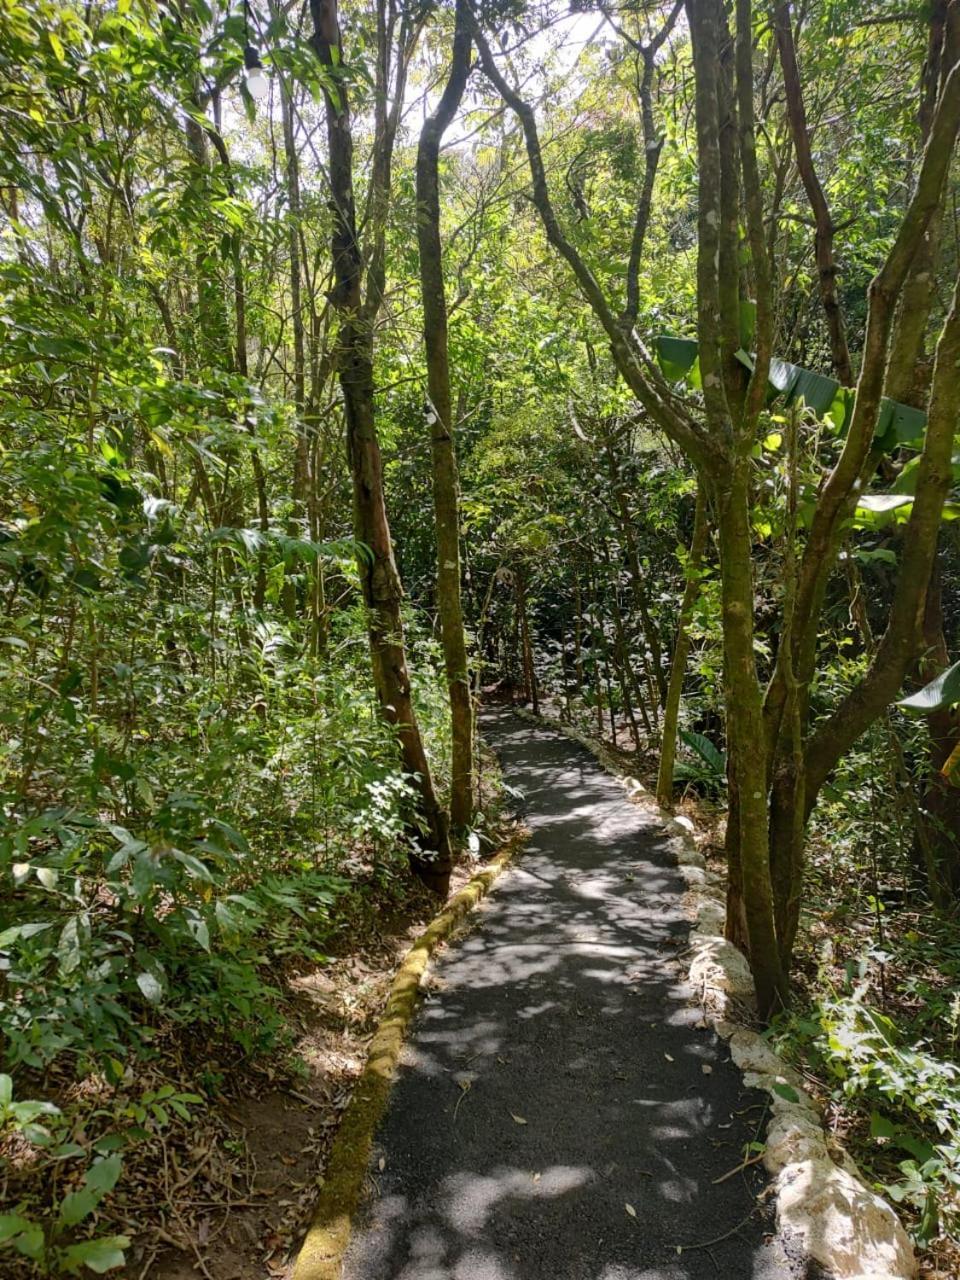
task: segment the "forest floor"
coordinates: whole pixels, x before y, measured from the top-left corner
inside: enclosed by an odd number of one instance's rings
[[[188,1153],[164,1153],[161,1193],[167,1224],[161,1227],[147,1220],[139,1246],[140,1259],[128,1266],[127,1275],[148,1280],[283,1280],[291,1271],[290,1258],[308,1222],[331,1144],[360,1072],[395,972],[412,942],[436,911],[436,898],[412,885],[405,900],[376,906],[343,937],[340,954],[312,970],[296,964],[282,979],[289,998],[287,1016],[294,1044],[274,1069],[262,1065],[232,1073],[194,1132]],[[472,868],[464,865],[455,874],[453,890],[468,879]]]
[[[150,1052],[116,1085],[95,1073],[78,1080],[67,1070],[33,1082],[33,1089],[62,1108],[76,1141],[90,1142],[105,1130],[146,1124],[142,1140],[125,1151],[123,1181],[100,1207],[98,1229],[130,1237],[124,1280],[274,1280],[289,1275],[291,1259],[309,1221],[329,1147],[362,1067],[394,974],[410,945],[437,911],[437,899],[399,867],[389,877],[358,863],[356,890],[322,947],[326,954],[311,963],[292,937],[290,954],[264,958],[279,1006],[263,1013],[282,1018],[281,1034],[272,1053],[245,1057],[235,1043],[185,1033],[173,1023],[159,1022]],[[52,1165],[60,1184],[51,1186],[14,1135],[0,1144],[0,1200],[55,1203],[69,1183],[65,1165]],[[26,1260],[5,1252],[0,1269],[4,1280],[18,1280],[34,1273]],[[454,873],[452,892],[469,879],[478,863],[466,855]],[[295,919],[293,933],[305,926]]]
[[[677,956],[689,927],[681,909],[683,883],[669,855],[666,834],[650,813],[632,803],[587,751],[548,727],[533,726],[501,710],[488,713],[486,733],[500,752],[506,782],[522,794],[522,816],[531,833],[520,860],[498,881],[467,936],[451,945],[433,972],[429,999],[419,1012],[371,1161],[366,1194],[344,1269],[345,1280],[679,1280],[788,1277],[800,1272],[771,1237],[763,1175],[752,1157],[765,1125],[764,1096],[745,1089],[723,1043],[708,1029],[681,977]]]

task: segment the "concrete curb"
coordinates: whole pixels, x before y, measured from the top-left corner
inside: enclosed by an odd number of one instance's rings
[[[404,1041],[419,998],[421,983],[429,960],[440,943],[448,939],[457,925],[476,907],[514,855],[521,842],[516,837],[455,894],[410,949],[395,976],[378,1028],[371,1042],[365,1066],[346,1109],[330,1153],[313,1220],[293,1265],[292,1280],[339,1280],[343,1259],[350,1239],[352,1222],[367,1169],[376,1128],[386,1107]]]
[[[773,1178],[779,1234],[839,1280],[915,1280],[919,1271],[914,1249],[893,1208],[870,1188],[854,1161],[825,1129],[818,1105],[803,1089],[801,1077],[774,1052],[767,1041],[754,1030],[755,990],[746,957],[723,936],[725,893],[721,878],[709,870],[693,839],[694,823],[662,809],[649,789],[619,768],[601,742],[554,718],[519,712],[527,722],[546,723],[586,748],[623,786],[630,799],[655,813],[671,837],[671,850],[687,885],[684,906],[692,923],[687,956],[688,979],[716,1033],[728,1041],[732,1059],[744,1074],[744,1083],[769,1094],[770,1113],[763,1164]]]

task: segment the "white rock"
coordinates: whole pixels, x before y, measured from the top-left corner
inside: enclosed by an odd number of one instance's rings
[[[798,1087],[802,1084],[801,1077],[779,1057],[764,1038],[754,1031],[744,1028],[734,1035],[730,1042],[731,1055],[735,1063],[742,1071],[772,1076],[777,1080]]]
[[[688,890],[689,900],[694,903],[703,899],[708,899],[721,903],[725,908],[726,902],[726,894],[725,889],[717,885],[704,883]]]
[[[823,1131],[816,1116],[801,1106],[794,1105],[774,1115],[767,1130],[764,1164],[770,1174],[777,1174],[788,1165],[807,1160],[822,1160],[828,1158],[828,1154]]]
[[[671,851],[676,858],[679,865],[706,870],[706,861],[703,855],[687,840],[676,838],[670,841]]]
[[[702,868],[684,864],[680,864],[679,869],[682,877],[691,888],[696,889],[705,889],[708,885],[707,872]]]
[[[691,835],[695,834],[696,829],[694,824],[690,818],[685,815],[677,815],[673,820],[676,825]]]
[[[722,937],[726,912],[725,905],[714,898],[704,897],[697,902],[695,907],[696,915],[696,926],[699,931],[705,934],[711,934]]]
[[[917,1263],[909,1240],[893,1209],[879,1197],[828,1159],[808,1159],[786,1166],[777,1178],[778,1218],[781,1231],[799,1238],[806,1253],[840,1280],[851,1280],[855,1277],[891,1275],[901,1280],[914,1280],[917,1274]]]
[[[749,1071],[744,1074],[744,1086],[769,1092],[771,1111],[775,1114],[794,1106],[798,1106],[815,1115],[819,1114],[819,1108],[806,1092],[784,1077],[779,1075],[763,1074]]]
[[[833,1162],[855,1179],[862,1182],[863,1180],[861,1173],[856,1163],[844,1148],[827,1133],[826,1138],[827,1151]]]
[[[788,1111],[794,1107],[798,1107],[814,1116],[820,1116],[820,1106],[805,1090],[793,1084],[789,1085],[790,1093],[786,1098],[782,1088],[778,1090],[773,1086],[782,1085],[786,1082],[773,1077],[752,1077],[762,1082],[759,1087],[766,1088],[770,1095],[770,1106],[773,1116]]]
[[[697,950],[690,966],[689,975],[691,982],[710,1007],[718,1007],[721,1013],[726,1011],[728,1000],[738,1001],[747,1006],[752,1006],[755,1000],[755,990],[747,961],[741,952],[730,942],[720,937],[691,938]]]

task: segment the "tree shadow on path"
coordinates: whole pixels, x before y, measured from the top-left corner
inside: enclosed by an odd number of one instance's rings
[[[452,944],[435,968],[431,993],[418,1014],[374,1152],[368,1187],[344,1268],[344,1280],[762,1280],[801,1275],[769,1240],[770,1221],[755,1209],[764,1177],[757,1166],[716,1182],[742,1162],[746,1144],[762,1136],[764,1097],[744,1088],[723,1044],[702,1023],[675,960],[689,927],[680,907],[684,884],[671,861],[664,832],[583,749],[549,728],[534,727],[499,709],[484,715],[487,736],[500,754],[507,782],[522,791],[530,839],[517,864],[499,880],[468,936]]]

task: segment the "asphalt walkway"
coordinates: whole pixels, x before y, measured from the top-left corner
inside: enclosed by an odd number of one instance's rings
[[[499,710],[485,714],[485,735],[501,756],[506,781],[524,794],[522,809],[532,836],[516,864],[499,879],[469,934],[451,944],[435,967],[432,990],[418,1014],[376,1146],[365,1197],[344,1268],[344,1280],[769,1280],[804,1274],[784,1262],[757,1197],[765,1179],[757,1164],[738,1172],[747,1145],[762,1135],[764,1097],[745,1090],[722,1042],[705,1026],[682,981],[677,956],[689,927],[680,909],[683,883],[667,852],[665,833],[583,749],[558,733]]]

